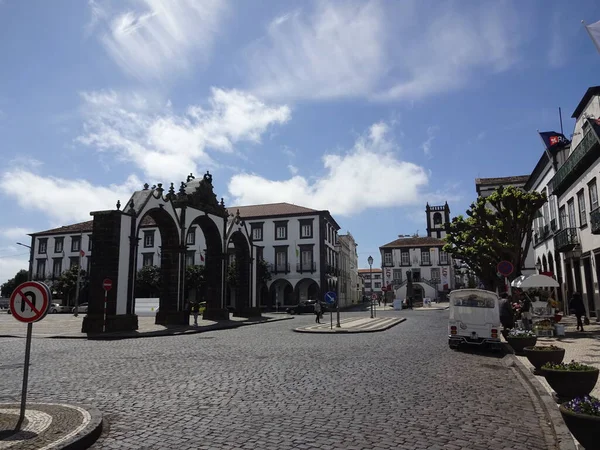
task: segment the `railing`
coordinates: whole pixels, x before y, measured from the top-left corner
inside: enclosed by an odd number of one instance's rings
[[[583,138],[562,166],[558,170],[554,176],[548,184],[550,192],[558,196],[562,194],[571,183],[579,176],[581,172],[589,167],[590,163],[589,157],[593,154],[592,149],[594,149],[598,143],[597,137],[590,128],[585,134]],[[595,158],[600,157],[600,152],[596,152]]]
[[[332,276],[337,276],[339,273],[339,269],[332,265],[328,264],[326,266],[326,274]]]
[[[420,265],[423,266],[430,266],[432,265],[431,261],[421,261]]]
[[[384,261],[383,264],[384,267],[393,267],[394,265],[393,261]]]
[[[435,289],[437,289],[437,287],[440,282],[441,281],[432,280],[428,280],[422,277],[421,282],[427,284]]]
[[[575,246],[579,244],[579,240],[576,228],[566,228],[556,233],[554,237],[554,244],[556,251],[561,252],[565,252],[573,250]]]
[[[290,265],[291,264],[288,263],[284,264],[271,264],[270,266],[270,270],[273,274],[284,273],[289,273],[290,271]]]
[[[297,267],[296,270],[298,273],[302,273],[307,272],[314,273],[316,270],[316,263],[314,262],[304,262],[302,263],[297,263]]]
[[[590,212],[590,217],[591,233],[596,235],[600,233],[600,207],[596,208]]]

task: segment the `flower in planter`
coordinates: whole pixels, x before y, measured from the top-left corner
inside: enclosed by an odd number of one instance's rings
[[[562,348],[554,345],[550,345],[548,346],[534,346],[530,348],[530,350],[537,351],[558,351],[563,350]]]
[[[575,371],[579,372],[594,371],[598,370],[594,367],[589,365],[578,363],[573,360],[569,363],[547,363],[541,368],[546,369],[562,371]]]
[[[508,337],[517,338],[525,338],[536,337],[535,333],[534,332],[530,330],[518,329],[511,329],[509,333],[508,332]]]
[[[600,417],[600,400],[592,396],[585,396],[583,397],[576,398],[568,402],[563,405],[566,409],[578,414],[581,414],[593,416]]]

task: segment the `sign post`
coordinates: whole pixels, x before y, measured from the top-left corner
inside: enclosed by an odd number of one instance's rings
[[[511,294],[511,288],[510,284],[508,280],[508,276],[512,274],[514,270],[514,267],[512,263],[508,261],[500,261],[497,266],[497,272],[504,277],[505,284],[507,285],[507,289],[509,297]]]
[[[330,291],[325,294],[325,300],[328,305],[332,305],[335,303],[336,297],[336,292]],[[332,308],[328,308],[330,309],[330,327],[332,330],[333,326],[332,313]],[[339,326],[339,320],[337,326]]]
[[[376,317],[376,308],[374,304],[375,300],[376,302],[378,298],[377,294],[373,293],[371,297],[372,311],[374,317]]]
[[[106,332],[107,312],[107,296],[108,292],[112,287],[112,280],[108,278],[105,278],[102,285],[105,292],[104,301],[104,315],[103,328],[103,332]]]
[[[19,285],[13,292],[10,297],[9,306],[12,316],[17,320],[27,324],[26,344],[23,377],[21,401],[19,418],[14,431],[19,431],[25,418],[26,403],[29,368],[32,333],[32,323],[42,319],[46,316],[51,300],[51,293],[49,288],[43,283],[29,281]]]

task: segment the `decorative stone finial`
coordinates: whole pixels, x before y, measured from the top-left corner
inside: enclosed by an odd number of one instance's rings
[[[154,185],[150,188],[153,190],[155,190],[157,186],[155,185]]]
[[[116,204],[117,210],[120,210],[121,204],[119,199]]]
[[[169,195],[172,196],[176,195],[175,194],[174,185],[173,183],[170,183],[169,191]]]
[[[220,202],[220,206],[224,207],[225,206],[223,197],[222,197]]]
[[[149,186],[148,182],[147,184],[146,182],[144,185],[144,190],[148,190]]]
[[[190,182],[190,181],[195,179],[195,178],[191,172],[187,177],[187,178],[186,182]]]
[[[181,196],[185,195],[185,188],[186,186],[184,182],[181,182],[181,184],[179,190],[179,195]]]

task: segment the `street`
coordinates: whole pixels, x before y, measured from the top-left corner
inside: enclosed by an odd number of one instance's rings
[[[553,435],[518,376],[498,356],[450,351],[447,344],[447,311],[432,311],[378,311],[378,316],[408,317],[406,321],[386,331],[367,334],[326,335],[293,333],[291,328],[314,323],[314,315],[296,316],[294,320],[181,336],[108,341],[98,341],[34,338],[29,388],[29,401],[90,404],[100,409],[109,424],[93,449],[200,449],[246,448],[251,449],[470,449],[548,449],[544,435]],[[25,339],[1,338],[0,402],[19,401]],[[367,312],[343,313],[343,317],[366,316]]]

